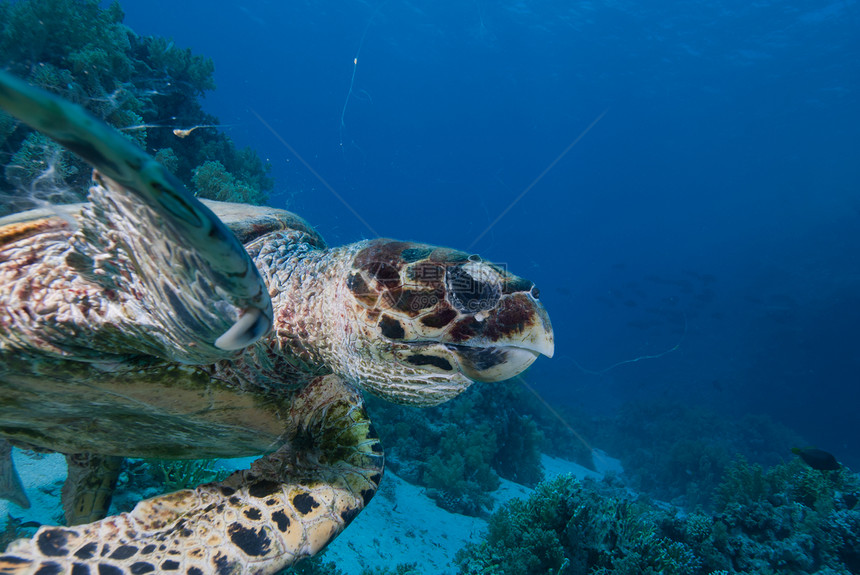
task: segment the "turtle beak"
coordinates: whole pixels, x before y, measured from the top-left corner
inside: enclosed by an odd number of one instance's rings
[[[554,350],[554,336],[548,314],[542,304],[527,291],[504,296],[495,310],[488,311],[482,321],[485,325],[484,337],[459,345],[447,345],[458,360],[461,372],[474,381],[493,382],[509,379],[519,374],[527,368],[541,355],[552,357]]]
[[[525,332],[522,340],[514,344],[515,346],[535,353],[544,355],[548,358],[552,358],[554,354],[554,335],[548,314],[542,304],[529,295],[533,308],[531,314],[534,317],[533,326]]]

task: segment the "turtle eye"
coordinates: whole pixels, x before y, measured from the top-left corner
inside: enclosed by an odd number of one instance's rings
[[[448,296],[451,305],[460,312],[475,313],[492,309],[497,305],[501,292],[501,287],[495,273],[488,267],[475,262],[471,262],[465,265],[449,267],[446,273]]]
[[[531,296],[536,300],[539,300],[540,292],[541,291],[537,288],[538,287],[533,285],[530,291]]]

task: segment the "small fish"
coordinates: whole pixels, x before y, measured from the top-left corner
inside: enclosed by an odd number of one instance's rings
[[[815,448],[800,448],[794,447],[791,451],[802,459],[807,465],[816,470],[822,471],[839,470],[842,466],[831,453]]]

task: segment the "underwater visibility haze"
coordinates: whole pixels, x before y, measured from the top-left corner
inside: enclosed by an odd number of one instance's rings
[[[145,40],[131,52],[180,61],[201,74],[180,89],[140,96],[139,121],[122,120],[126,135],[147,128],[147,149],[200,195],[221,200],[219,189],[235,189],[234,199],[287,209],[306,219],[332,246],[381,237],[448,246],[474,253],[534,282],[552,321],[556,351],[510,382],[476,383],[461,399],[419,412],[368,400],[399,489],[411,482],[443,509],[484,523],[464,529],[489,535],[457,555],[459,573],[513,573],[660,572],[860,573],[860,483],[850,469],[860,469],[860,65],[860,5],[856,0],[596,1],[459,0],[211,1],[122,0],[123,23]],[[125,467],[119,484],[146,496],[144,474],[177,489],[220,478],[214,463],[179,468],[162,461],[150,471],[140,461]],[[564,476],[542,484],[541,452],[601,470],[601,453],[619,459],[624,473],[588,487]],[[490,495],[507,481],[536,488],[530,500],[500,510]],[[682,508],[670,519],[631,501],[627,487]],[[407,507],[382,485],[376,505]],[[175,117],[143,118],[163,110],[193,115],[196,126]],[[5,166],[18,157],[8,145],[0,150]],[[147,87],[160,67],[146,58]],[[608,516],[630,527],[594,527]],[[748,533],[751,516],[768,528]]]
[[[767,413],[854,466],[860,465],[856,410],[860,365],[856,327],[860,321],[860,160],[858,82],[860,8],[855,1],[677,2],[413,2],[156,2],[123,2],[127,24],[141,34],[161,34],[214,59],[217,90],[207,95],[204,106],[230,128],[230,136],[270,160],[277,185],[270,202],[299,212],[335,243],[378,234],[457,246],[505,263],[536,282],[553,317],[557,340],[556,358],[536,364],[529,379],[547,397],[592,409],[611,410],[631,399],[668,399],[705,405],[732,417],[747,413]],[[347,208],[257,119],[258,114],[344,198]],[[594,375],[618,362],[661,353],[680,346],[660,359],[637,361]],[[599,121],[555,164],[557,157],[599,117]]]

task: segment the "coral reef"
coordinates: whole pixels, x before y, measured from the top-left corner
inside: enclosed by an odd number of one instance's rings
[[[461,514],[482,515],[491,507],[488,492],[498,487],[498,477],[533,486],[541,479],[540,452],[552,454],[593,468],[590,449],[579,435],[622,460],[629,488],[689,509],[699,505],[713,511],[713,495],[736,454],[763,465],[775,465],[788,455],[790,446],[805,444],[796,434],[766,417],[748,415],[734,421],[703,409],[674,403],[630,403],[612,417],[593,417],[556,407],[551,411],[521,384],[511,383],[492,387],[476,386],[444,405],[422,410],[394,405],[371,399],[368,406],[381,433],[390,467],[404,479],[425,486],[441,507]]]
[[[263,203],[267,197],[258,189],[253,187],[245,182],[238,180],[218,161],[207,161],[194,170],[192,182],[198,196],[218,200],[257,204]]]
[[[495,431],[487,424],[480,424],[475,429],[465,430],[456,425],[446,425],[438,446],[438,452],[431,455],[426,461],[422,478],[422,484],[427,486],[431,495],[443,509],[470,515],[478,515],[492,506],[492,498],[487,494],[500,486],[499,476],[490,463],[494,455],[498,450]]]
[[[216,468],[213,464],[217,461],[212,459],[192,460],[168,460],[158,459],[148,461],[149,470],[156,482],[162,486],[162,492],[167,493],[184,489],[190,489],[207,482],[224,480],[229,474],[227,470]]]
[[[515,500],[492,516],[485,540],[465,547],[457,556],[461,574],[540,574],[664,573],[675,574],[758,573],[767,574],[860,573],[860,478],[849,470],[817,471],[796,460],[766,470],[739,459],[729,465],[723,479],[715,491],[716,511],[710,514],[700,509],[690,512],[635,496],[614,479],[578,481],[566,475],[540,485],[528,500]]]
[[[346,575],[334,563],[324,561],[324,553],[304,560],[289,568],[282,571],[277,575]],[[401,563],[392,568],[378,569],[363,569],[359,575],[420,575],[425,572],[419,569],[416,563]]]
[[[116,0],[103,9],[98,0],[0,0],[0,65],[43,88],[79,104],[117,128],[148,151],[156,153],[185,184],[204,197],[263,203],[273,185],[267,167],[251,149],[237,150],[228,137],[210,126],[219,125],[218,119],[202,111],[199,98],[204,92],[214,89],[214,62],[160,37],[140,37],[123,24],[124,13]],[[31,129],[14,123],[7,115],[0,115],[0,156],[8,166],[0,183],[0,194],[16,201],[3,201],[0,214],[22,208],[21,197],[33,199],[30,204],[58,199],[46,193],[34,193],[33,181],[41,181],[43,189],[48,186],[43,174],[49,173],[53,189],[73,190],[76,195],[63,194],[64,201],[80,201],[88,188],[91,169],[75,157],[33,140]],[[192,180],[201,169],[205,174],[214,171],[230,188],[226,190],[215,188],[219,180],[205,177],[201,188],[194,188]],[[217,169],[206,164],[210,161],[221,167]]]
[[[532,486],[541,480],[540,449],[543,438],[530,412],[538,408],[526,401],[521,385],[509,384],[492,387],[475,386],[457,398],[440,406],[419,410],[369,398],[368,408],[379,429],[386,452],[386,463],[404,479],[428,487],[428,492],[442,508],[467,515],[482,515],[491,507],[492,501],[487,493],[498,488],[500,477]]]
[[[729,467],[724,479],[715,492],[717,508],[711,540],[714,548],[730,558],[732,568],[738,571],[749,571],[783,573],[814,573],[825,568],[834,570],[845,569],[852,573],[860,572],[860,510],[857,504],[860,497],[860,477],[844,468],[838,471],[819,471],[812,469],[798,459],[765,471],[761,466],[738,460]]]
[[[597,434],[597,427],[594,416],[566,405],[550,405],[527,383],[528,394],[523,393],[519,400],[529,407],[529,411],[543,436],[540,449],[543,453],[578,463],[590,469],[594,470],[593,452],[589,440]]]
[[[746,415],[738,419],[732,419],[702,408],[674,403],[626,403],[614,417],[590,422],[586,433],[596,444],[622,461],[630,487],[659,499],[670,501],[678,506],[691,507],[698,505],[710,507],[712,493],[735,457],[740,454],[748,460],[767,466],[775,465],[784,459],[792,446],[805,444],[798,435],[767,417]]]
[[[581,482],[569,476],[561,476],[552,481],[542,483],[528,500],[515,500],[491,517],[487,538],[484,542],[468,546],[457,555],[461,574],[495,573],[500,574],[523,574],[650,573],[693,573],[698,567],[697,559],[690,549],[661,535],[647,505],[636,500],[623,489],[608,482],[599,483],[589,480]]]
[[[195,487],[206,482],[223,480],[231,471],[215,465],[216,459],[187,460],[137,459],[129,458],[124,460],[112,501],[111,514],[130,511],[139,501],[162,494]]]
[[[324,561],[324,552],[303,560],[292,566],[281,571],[278,575],[346,575],[343,571],[339,569],[335,563]]]

